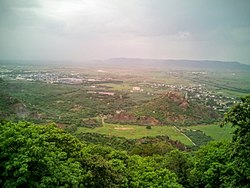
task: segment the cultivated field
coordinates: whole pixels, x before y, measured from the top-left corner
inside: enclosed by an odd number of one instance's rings
[[[229,140],[233,137],[232,136],[231,132],[232,133],[234,129],[229,126],[220,127],[219,125],[197,125],[199,126],[195,126],[185,127],[185,128],[193,130],[199,130],[203,131],[206,135],[212,137],[212,139],[217,140]]]
[[[173,126],[152,126],[152,129],[148,129],[144,126],[128,125],[110,124],[106,124],[102,127],[95,128],[93,129],[91,128],[79,127],[76,133],[96,133],[108,135],[113,136],[124,137],[128,139],[136,139],[148,136],[153,137],[160,135],[165,135],[169,136],[170,139],[174,140],[178,140],[187,145],[191,146],[193,145],[191,141],[187,138]],[[231,133],[233,129],[229,127],[220,128],[218,125],[199,125],[201,126],[182,127],[185,128],[195,130],[200,130],[204,132],[207,136],[211,136],[214,140],[230,140],[231,138]]]

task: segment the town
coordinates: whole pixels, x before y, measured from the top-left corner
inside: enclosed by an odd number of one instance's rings
[[[4,65],[0,67],[0,78],[8,80],[18,81],[37,82],[43,82],[49,84],[60,84],[77,85],[86,86],[88,94],[101,95],[110,95],[108,96],[121,95],[120,90],[118,94],[116,87],[114,88],[108,84],[122,85],[125,83],[128,85],[125,91],[124,89],[122,93],[131,93],[150,96],[152,97],[163,94],[166,92],[170,91],[182,93],[185,99],[189,101],[198,101],[211,108],[216,111],[223,113],[234,104],[240,99],[240,98],[223,95],[222,92],[212,90],[206,87],[206,84],[202,83],[176,84],[169,84],[167,78],[165,82],[161,81],[163,80],[152,81],[149,77],[148,80],[130,82],[110,72],[102,70],[95,70],[96,74],[91,75],[90,73],[82,72],[74,70],[74,71],[66,69],[62,71],[50,69],[46,70],[36,70],[32,67],[28,68],[17,67],[16,69],[9,69]],[[183,76],[184,72],[166,72],[167,76],[172,75],[175,77]],[[189,74],[199,76],[210,73],[204,72],[189,72],[185,74]]]

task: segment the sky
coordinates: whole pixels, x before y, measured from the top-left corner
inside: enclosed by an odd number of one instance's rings
[[[250,0],[215,0],[0,0],[0,59],[20,59],[43,60],[83,61],[94,59],[103,59],[119,57],[136,58],[167,59],[183,59],[237,61],[246,64],[250,64]]]

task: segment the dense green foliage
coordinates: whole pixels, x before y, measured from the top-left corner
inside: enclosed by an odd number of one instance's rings
[[[96,145],[87,145],[82,143],[77,139],[52,125],[41,126],[24,122],[16,123],[6,122],[0,124],[0,166],[1,172],[0,187],[58,187],[62,186],[67,187],[143,187],[147,186],[158,187],[182,187],[177,182],[177,176],[172,172],[164,167],[159,167],[155,160],[143,158],[138,156],[130,157],[125,152],[121,152],[108,148]]]
[[[103,134],[93,133],[80,133],[75,136],[78,138],[82,141],[88,143],[94,144],[96,145],[109,146],[117,150],[121,150],[130,151],[132,150],[137,140],[127,139],[123,137],[112,136],[108,136]]]
[[[232,177],[232,173],[230,157],[231,148],[230,147],[230,143],[220,142],[211,142],[211,143],[207,145],[200,148],[196,153],[194,160],[195,167],[194,168],[191,172],[190,179],[191,185],[194,187],[230,187],[231,182],[233,181]]]
[[[172,96],[163,96],[141,102],[140,99],[136,99],[128,94],[128,91],[114,91],[106,87],[96,86],[93,91],[89,91],[90,84],[75,85],[53,84],[49,84],[41,82],[30,82],[17,80],[13,81],[8,80],[4,81],[0,81],[0,118],[3,117],[13,120],[9,115],[15,115],[15,118],[21,120],[25,120],[36,123],[53,122],[61,124],[91,127],[101,126],[99,122],[95,122],[94,118],[105,115],[108,116],[115,116],[117,111],[123,110],[134,117],[125,120],[121,119],[108,118],[107,122],[127,124],[149,125],[162,124],[188,125],[192,125],[200,123],[210,123],[218,119],[218,115],[214,110],[196,102],[188,102],[177,94],[173,94]],[[114,92],[116,95],[102,95],[96,93],[100,92],[106,92],[104,91]],[[87,121],[88,118],[94,121]]]
[[[93,139],[92,143],[82,142],[77,138],[53,125],[36,125],[31,123],[25,122],[14,123],[6,121],[1,121],[0,126],[0,187],[137,187],[213,187],[229,187],[236,188],[241,187],[246,188],[250,186],[250,158],[249,154],[250,144],[250,96],[242,98],[242,102],[231,108],[225,117],[224,126],[228,124],[236,128],[231,142],[212,142],[202,147],[195,152],[190,153],[177,150],[162,139],[155,140],[149,138],[138,141],[130,142],[120,139],[114,139],[113,143],[117,145],[119,151],[100,143],[108,138],[102,137]],[[126,144],[130,151],[121,151],[126,150]],[[125,147],[120,146],[124,143]],[[132,143],[133,147],[129,147]]]
[[[197,187],[242,187],[246,188],[250,186],[250,158],[249,154],[250,148],[250,125],[249,121],[250,117],[250,96],[246,96],[248,97],[242,98],[242,102],[237,104],[233,107],[226,113],[223,125],[226,126],[229,124],[235,128],[233,136],[232,142],[228,143],[222,142],[214,142],[200,148],[195,155],[194,160],[195,167],[192,171],[191,180],[192,186]]]
[[[88,118],[86,119],[82,119],[82,120],[80,124],[80,126],[92,128],[98,127],[102,126],[102,123],[100,119],[98,118]]]
[[[68,187],[80,185],[81,181],[90,175],[86,171],[80,168],[81,164],[75,159],[75,153],[83,145],[72,136],[67,134],[53,126],[38,126],[23,122],[17,124],[8,122],[9,123],[2,123],[0,129],[1,136],[0,139],[1,146],[0,150],[1,162],[1,187],[21,187],[25,186],[32,187],[51,187],[64,185]]]
[[[187,136],[194,142],[196,147],[201,147],[199,146],[205,145],[211,141],[212,141],[212,138],[209,136],[208,136],[203,132],[199,130],[194,130],[196,131],[186,129],[182,129],[182,132]]]
[[[52,122],[63,124],[82,126],[86,125],[86,119],[90,118],[92,120],[100,115],[106,114],[112,114],[119,109],[126,109],[134,105],[134,101],[129,98],[126,93],[117,93],[118,94],[113,96],[88,93],[89,85],[73,85],[53,84],[49,84],[41,82],[13,81],[7,80],[0,82],[0,118],[3,117],[12,120],[14,119],[8,115],[13,114],[17,119],[22,120],[24,119],[28,121],[37,123]],[[24,104],[23,108],[26,112],[25,118],[19,115],[18,110],[12,107],[16,104]],[[96,92],[102,92],[106,90],[96,88]],[[96,126],[100,126],[99,122],[95,122],[90,122]],[[120,99],[120,94],[123,96]],[[7,115],[1,115],[7,113]]]
[[[230,123],[235,129],[232,141],[233,150],[232,150],[230,158],[233,159],[234,173],[234,180],[235,180],[234,184],[241,186],[246,185],[246,183],[250,184],[250,130],[250,95],[242,99],[242,102],[237,104],[229,110],[225,117],[224,124]]]
[[[202,104],[185,100],[184,97],[174,93],[170,93],[157,98],[156,98],[145,103],[139,106],[135,106],[132,112],[138,116],[146,116],[153,117],[160,121],[161,123],[175,125],[189,125],[203,123],[211,123],[218,120],[219,115],[211,109],[207,107]]]

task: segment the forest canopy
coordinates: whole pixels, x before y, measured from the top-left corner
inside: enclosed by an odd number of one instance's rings
[[[15,123],[7,121],[2,121],[0,125],[0,186],[5,187],[119,187],[208,187],[248,187],[250,184],[250,158],[249,154],[250,146],[250,96],[243,98],[241,103],[237,104],[228,111],[223,122],[223,126],[234,126],[235,130],[233,134],[233,138],[231,142],[212,142],[202,147],[197,152],[185,152],[174,149],[172,149],[162,155],[141,156],[137,155],[129,154],[125,151],[116,150],[109,147],[82,142],[77,138],[53,125],[38,125],[27,122],[21,122]]]

